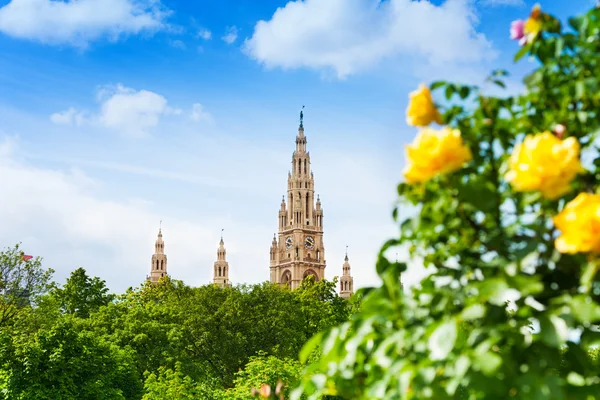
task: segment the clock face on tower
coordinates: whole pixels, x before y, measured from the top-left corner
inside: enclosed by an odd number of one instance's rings
[[[307,236],[305,239],[305,247],[309,249],[313,249],[314,247],[315,241],[313,237],[311,236]]]
[[[285,241],[286,248],[288,248],[288,249],[292,247],[293,242],[293,238],[290,236],[288,236]]]

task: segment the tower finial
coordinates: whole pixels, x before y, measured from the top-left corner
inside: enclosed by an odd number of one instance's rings
[[[348,245],[346,245],[345,261],[348,261]]]
[[[221,231],[221,242],[223,242],[223,234],[224,228],[222,228]]]
[[[303,105],[302,104],[302,108],[300,112],[300,128],[304,129],[303,128],[303,113],[302,109],[303,110],[305,106]]]

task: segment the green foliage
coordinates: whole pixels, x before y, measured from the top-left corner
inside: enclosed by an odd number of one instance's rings
[[[19,245],[16,245],[12,248],[8,248],[0,253],[0,329],[5,327],[11,323],[20,311],[31,306],[37,299],[41,295],[48,291],[53,270],[43,270],[41,267],[41,260],[39,257],[25,261],[21,258],[23,253],[19,250]]]
[[[600,381],[596,347],[600,342],[600,287],[597,256],[560,254],[553,245],[558,234],[551,220],[578,192],[599,190],[600,162],[594,147],[600,123],[600,9],[593,8],[588,14],[570,20],[572,31],[562,32],[557,19],[543,14],[544,33],[523,46],[517,58],[527,54],[537,60],[540,66],[525,78],[526,93],[504,98],[490,97],[478,88],[436,81],[431,88],[444,93],[448,102],[443,123],[459,130],[474,159],[462,169],[418,185],[400,184],[397,189],[403,203],[418,206],[418,214],[400,222],[400,237],[387,241],[380,252],[376,268],[384,284],[364,291],[359,313],[344,323],[309,340],[302,353],[302,362],[320,347],[322,355],[306,369],[301,383],[291,398],[306,394],[312,399],[326,393],[352,399],[591,399],[600,392]],[[573,183],[573,192],[557,200],[545,200],[537,192],[517,193],[504,179],[509,156],[524,135],[553,130],[556,124],[564,124],[568,136],[577,138],[585,154],[595,157],[591,171],[581,174]],[[411,256],[421,258],[432,273],[410,292],[403,293],[399,279],[406,265],[387,261],[386,252],[393,246],[408,246]],[[504,71],[494,71],[489,81],[502,87]]]
[[[273,356],[268,356],[263,352],[259,352],[257,356],[253,356],[243,369],[236,373],[236,377],[234,383],[235,387],[225,392],[224,399],[229,400],[250,400],[256,398],[252,393],[259,390],[265,385],[268,385],[273,396],[278,399],[282,394],[286,399],[288,396],[289,388],[295,386],[300,376],[302,368],[301,364],[296,360],[287,358],[283,360]],[[278,386],[281,390],[276,393]]]
[[[141,400],[161,400],[165,399],[182,400],[207,399],[213,399],[218,395],[213,388],[209,388],[204,384],[195,382],[188,376],[184,375],[181,371],[181,364],[176,362],[175,370],[168,369],[164,367],[159,367],[157,373],[149,373],[144,384],[144,389],[145,393]]]
[[[59,319],[53,326],[40,330],[34,335],[14,335],[9,346],[3,353],[3,363],[6,370],[6,399],[59,399],[63,400],[76,399],[135,399],[140,397],[142,387],[134,366],[131,352],[106,341],[92,332],[86,331],[78,320],[67,316]]]
[[[118,296],[111,295],[101,279],[89,276],[80,268],[73,272],[62,287],[44,281],[44,288],[52,288],[48,293],[36,292],[35,301],[16,307],[9,323],[0,332],[0,399],[176,399],[231,399],[251,396],[252,385],[265,377],[265,382],[284,381],[287,389],[296,382],[300,369],[297,356],[304,343],[317,332],[346,320],[350,311],[349,303],[335,294],[335,282],[305,282],[300,289],[292,291],[270,283],[223,288],[213,285],[194,288],[166,277],[158,284],[145,283]],[[49,272],[42,269],[40,261],[35,260],[36,276],[49,277]],[[19,251],[14,250],[6,257],[18,266]]]
[[[83,268],[79,268],[72,272],[65,285],[61,288],[54,289],[53,294],[57,299],[63,312],[83,318],[89,317],[90,313],[96,311],[102,306],[106,305],[114,299],[114,295],[108,293],[108,289],[105,285],[105,281],[97,277],[91,278],[88,276]]]

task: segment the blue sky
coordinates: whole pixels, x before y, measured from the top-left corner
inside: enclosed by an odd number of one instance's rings
[[[42,256],[61,282],[78,265],[103,278],[114,291],[137,285],[147,275],[158,224],[162,219],[170,275],[196,286],[210,281],[221,228],[225,228],[225,240],[234,283],[268,280],[268,252],[291,159],[301,105],[305,105],[305,124],[316,187],[324,206],[327,278],[340,274],[346,244],[357,288],[378,283],[373,264],[379,245],[398,230],[390,218],[397,184],[401,179],[404,146],[416,133],[405,124],[404,113],[409,93],[421,82],[447,78],[479,84],[491,69],[501,67],[513,72],[508,90],[519,90],[519,78],[534,65],[529,62],[511,63],[517,45],[508,38],[510,21],[526,17],[533,2],[516,0],[383,1],[357,0],[254,1],[98,0],[61,1],[39,0],[0,1],[0,222],[0,244],[5,247],[21,241],[27,253]],[[562,18],[579,13],[594,4],[591,0],[541,1],[543,9]],[[416,265],[405,278],[413,283],[421,273]]]

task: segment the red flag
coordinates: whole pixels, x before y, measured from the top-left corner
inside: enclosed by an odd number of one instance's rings
[[[33,256],[29,255],[22,254],[22,256],[21,257],[23,261],[27,261],[33,258]]]

